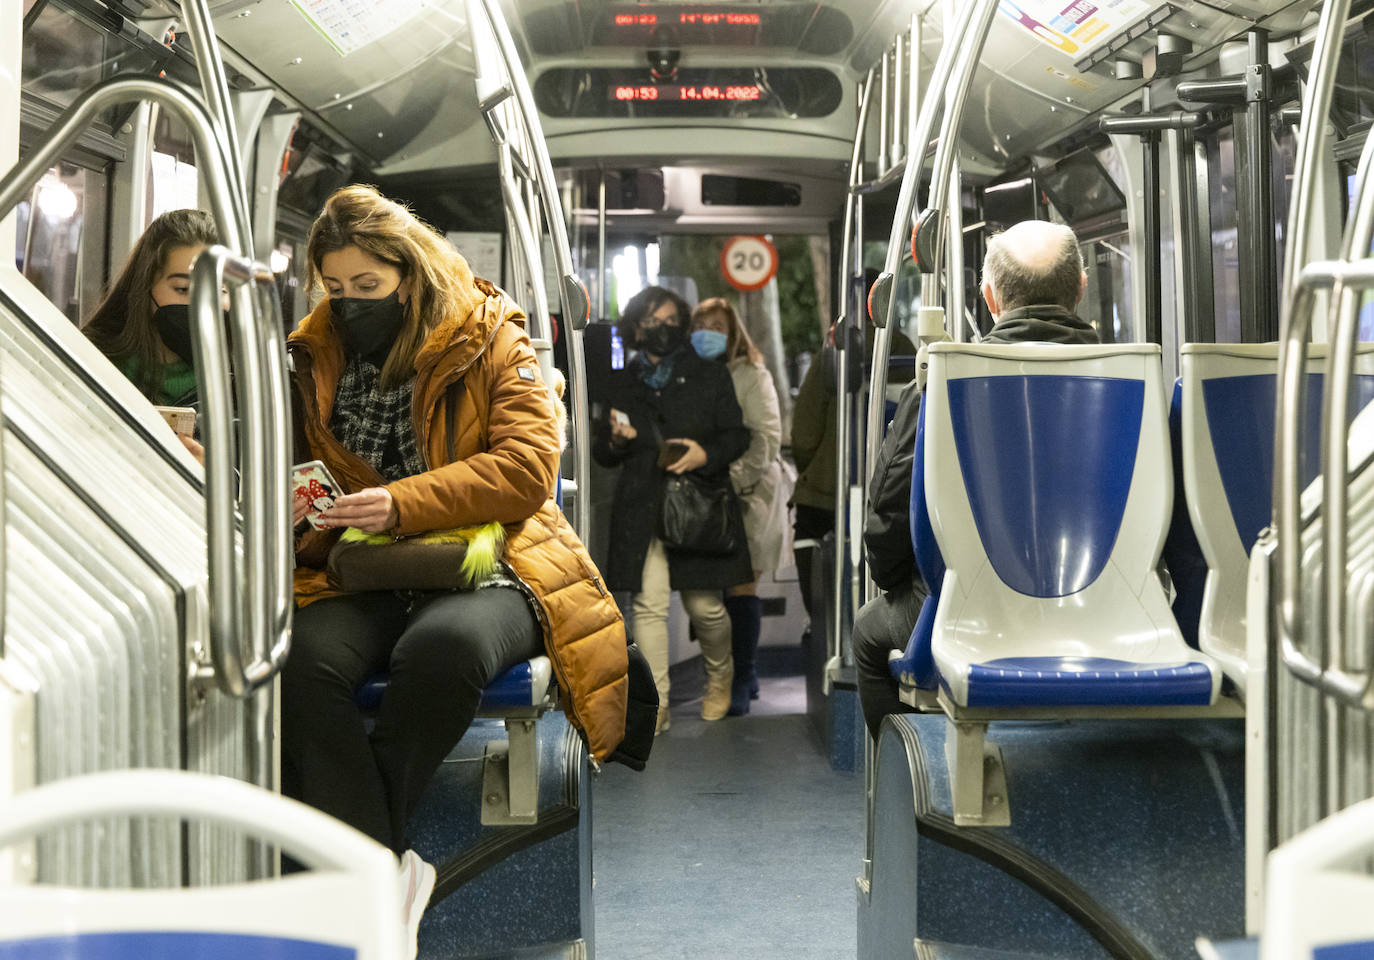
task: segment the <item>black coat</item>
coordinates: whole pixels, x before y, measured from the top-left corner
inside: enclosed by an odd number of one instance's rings
[[[609,412],[595,424],[593,455],[602,466],[621,466],[611,513],[609,556],[604,574],[612,590],[638,592],[650,540],[656,536],[665,474],[657,465],[660,439],[689,438],[699,443],[707,454],[707,465],[694,472],[703,479],[729,485],[729,465],[747,450],[750,438],[737,402],[730,373],[724,364],[699,358],[691,348],[683,348],[675,358],[671,379],[662,390],[654,390],[641,380],[642,366],[635,361],[617,375],[608,392],[610,406],[627,414],[638,436],[623,447],[611,443]],[[718,590],[753,580],[753,571],[741,520],[737,538],[740,550],[730,557],[705,556],[668,551],[671,587],[675,590]]]

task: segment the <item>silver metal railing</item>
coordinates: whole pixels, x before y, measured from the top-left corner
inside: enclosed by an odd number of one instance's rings
[[[227,585],[211,583],[212,590],[235,601],[212,611],[220,626],[212,635],[212,649],[239,642],[223,618],[241,602],[251,611],[251,632],[270,650],[279,649],[289,628],[291,611],[291,550],[286,535],[290,513],[286,478],[289,472],[289,431],[285,419],[285,357],[279,324],[255,323],[251,292],[246,288],[232,300],[231,318],[236,331],[235,359],[240,361],[240,402],[245,528],[245,578],[236,574]],[[146,99],[177,115],[187,126],[204,167],[210,201],[225,247],[245,250],[221,128],[194,97],[175,83],[151,78],[125,77],[98,84],[72,104],[54,125],[51,135],[0,181],[0,217],[8,213],[96,116],[111,106]],[[229,389],[216,282],[207,295],[213,299],[213,322],[197,322],[197,349],[207,352],[207,363],[197,364],[206,406],[208,559],[212,570],[226,570],[224,556],[233,557],[232,522],[227,539],[223,516],[232,516],[235,496],[232,470]],[[251,674],[214,672],[213,681],[228,695],[245,698],[269,680],[276,670],[252,669]],[[210,679],[198,670],[198,679]]]
[[[543,288],[539,206],[552,243],[559,279],[559,294],[568,346],[572,415],[575,509],[572,522],[580,538],[587,542],[590,535],[590,435],[582,332],[590,317],[590,298],[574,269],[564,209],[529,84],[510,30],[496,0],[466,0],[477,70],[479,103],[497,146],[505,206],[524,257],[535,294],[534,312],[542,311],[541,323],[548,324],[548,293]],[[486,52],[494,48],[499,54],[499,64]]]

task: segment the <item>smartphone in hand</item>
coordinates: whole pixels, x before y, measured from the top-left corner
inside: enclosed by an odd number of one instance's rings
[[[623,427],[631,427],[631,422],[629,417],[625,412],[612,408],[610,412],[613,424],[618,424]]]
[[[678,441],[671,441],[663,444],[659,452],[657,463],[659,469],[665,470],[680,459],[688,452],[689,448],[686,444]]]
[[[312,460],[292,467],[292,491],[293,499],[298,502],[304,501],[307,505],[306,521],[316,530],[326,529],[319,521],[320,514],[334,506],[335,501],[343,492],[324,464],[318,460]]]
[[[197,418],[197,411],[192,407],[156,406],[155,408],[175,433],[190,436],[194,435]]]

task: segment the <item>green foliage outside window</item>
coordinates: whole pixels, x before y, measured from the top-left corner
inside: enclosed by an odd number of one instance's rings
[[[788,361],[800,353],[817,351],[821,346],[822,323],[818,312],[814,272],[809,249],[809,237],[805,235],[782,235],[771,238],[780,258],[777,278],[782,344]],[[663,276],[686,276],[695,279],[699,298],[724,297],[737,304],[741,302],[742,293],[729,285],[720,271],[720,258],[728,236],[678,234],[661,236],[659,273]]]

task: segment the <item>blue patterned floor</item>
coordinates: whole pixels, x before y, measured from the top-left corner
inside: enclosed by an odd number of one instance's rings
[[[801,677],[766,678],[756,714],[707,724],[699,720],[699,701],[674,702],[672,729],[657,740],[649,767],[642,775],[613,764],[595,781],[594,847],[597,960],[699,960],[703,958],[757,958],[761,960],[843,960],[856,956],[854,884],[862,859],[862,777],[832,772],[806,715],[773,712],[793,703],[805,709]]]

